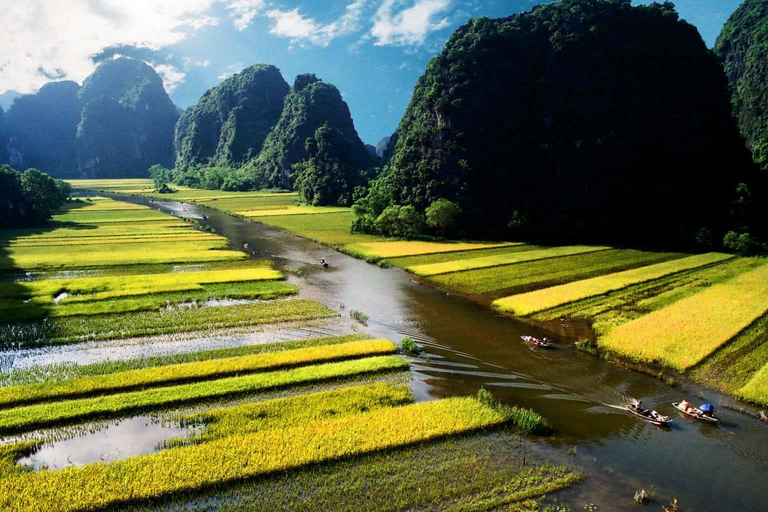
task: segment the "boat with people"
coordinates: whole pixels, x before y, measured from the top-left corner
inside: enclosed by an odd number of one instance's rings
[[[550,348],[552,345],[551,341],[547,338],[539,339],[528,335],[524,335],[520,338],[527,343],[534,346],[538,346],[544,348]]]
[[[648,409],[643,405],[642,401],[635,400],[633,399],[626,409],[631,413],[653,424],[660,426],[667,426],[672,423],[671,418],[662,415],[656,411]]]
[[[684,400],[680,402],[671,404],[678,410],[688,417],[690,417],[711,423],[718,423],[720,419],[714,416],[715,408],[712,404],[706,403],[697,408],[693,406],[690,402]]]

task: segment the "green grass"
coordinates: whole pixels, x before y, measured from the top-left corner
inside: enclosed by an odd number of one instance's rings
[[[340,360],[389,354],[396,352],[396,345],[389,340],[379,339],[352,342],[327,346],[312,347],[205,361],[191,362],[82,378],[56,382],[0,388],[0,407],[5,408],[34,403],[99,395],[104,395],[149,388],[216,379],[227,377]]]
[[[209,284],[200,286],[199,290],[172,292],[88,302],[68,302],[64,299],[55,305],[37,304],[31,301],[26,303],[19,301],[0,300],[0,322],[32,321],[47,318],[53,319],[80,316],[109,315],[113,316],[129,312],[156,311],[176,306],[181,307],[205,306],[208,300],[270,300],[298,294],[299,286],[281,281],[255,281],[253,282]]]
[[[503,266],[530,261],[581,254],[611,249],[605,246],[564,246],[500,255],[480,257],[474,257],[470,251],[465,259],[446,262],[417,265],[406,268],[411,272],[420,276],[431,276],[469,270]]]
[[[333,345],[369,339],[365,334],[350,334],[339,336],[314,338],[241,346],[157,356],[110,360],[83,365],[72,364],[68,363],[37,366],[11,370],[5,373],[0,373],[0,382],[2,386],[13,386],[65,381],[84,377],[101,376],[122,372],[170,365],[260,354],[305,348]]]
[[[626,357],[644,362],[657,362],[680,371],[690,368],[738,335],[768,311],[768,265],[762,265],[678,302],[611,330],[598,340],[600,346]]]
[[[261,373],[181,385],[129,392],[113,395],[25,406],[0,411],[0,434],[7,434],[30,431],[48,427],[94,420],[123,417],[139,413],[220,399],[256,394],[271,390],[345,378],[350,376],[408,369],[408,363],[397,356],[381,356],[340,362],[329,363],[286,370]]]
[[[336,317],[338,313],[317,302],[302,299],[260,303],[210,307],[182,308],[160,311],[145,311],[115,315],[99,315],[57,318],[44,322],[0,325],[0,339],[4,340],[1,346],[10,347],[29,345],[73,343],[91,340],[104,340],[248,326],[294,321],[302,321]]]
[[[751,392],[743,393],[743,389],[768,363],[768,316],[763,316],[757,321],[720,349],[715,352],[691,370],[691,375],[694,379],[707,385],[734,395],[739,394],[740,398],[768,407],[768,397],[760,397],[760,393]]]
[[[764,406],[768,406],[768,363],[761,369],[747,382],[747,384],[736,392],[737,396],[742,399]]]
[[[465,271],[432,277],[428,280],[446,288],[470,294],[479,294],[493,292],[508,294],[547,287],[670,260],[682,257],[683,254],[650,252],[627,249],[615,249],[584,254],[521,263],[509,266]]]
[[[254,218],[253,220],[275,227],[324,244],[339,248],[344,245],[364,242],[381,241],[382,237],[374,235],[353,234],[349,232],[351,222],[354,218],[353,213],[341,213],[291,216],[278,216]]]
[[[521,316],[526,316],[542,311],[595,296],[602,295],[634,285],[661,278],[673,274],[721,262],[733,258],[732,255],[717,253],[707,253],[647,266],[636,269],[620,272],[513,296],[496,300],[493,304],[499,310]]]
[[[98,508],[160,497],[174,493],[195,491],[212,485],[238,481],[319,462],[366,454],[503,424],[509,420],[504,414],[471,398],[453,398],[439,401],[409,405],[321,421],[288,429],[269,430],[243,436],[234,436],[197,445],[166,450],[154,454],[131,458],[109,464],[91,464],[81,467],[30,473],[0,480],[0,508],[10,511],[33,510],[81,510],[85,507]]]
[[[32,440],[30,441],[23,441],[8,443],[0,445],[0,479],[23,474],[31,471],[33,467],[17,464],[16,461],[34,452],[43,443],[39,440]]]
[[[72,222],[84,224],[127,223],[163,222],[168,220],[168,215],[146,207],[139,210],[120,210],[98,211],[71,211],[64,213],[53,215],[53,220],[57,222]]]
[[[323,510],[338,512],[385,512],[425,510],[449,510],[453,507],[473,506],[475,510],[517,510],[498,507],[503,503],[513,504],[555,492],[577,482],[581,476],[564,467],[539,464],[528,455],[525,468],[519,437],[514,430],[502,427],[493,431],[448,438],[435,442],[423,443],[326,464],[309,466],[301,470],[205,491],[194,497],[182,496],[167,501],[129,509],[144,512],[191,510],[198,512],[241,512],[257,510],[282,510],[286,508],[286,497],[302,497],[289,501],[293,512],[312,512]]]
[[[450,262],[462,260],[468,257],[476,258],[499,256],[505,256],[523,252],[546,249],[542,246],[532,245],[517,245],[517,246],[493,248],[494,249],[477,249],[466,252],[462,251],[392,258],[388,258],[384,260],[390,265],[405,269],[411,267],[422,265]]]

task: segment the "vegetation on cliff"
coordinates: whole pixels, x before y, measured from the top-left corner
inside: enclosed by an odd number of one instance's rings
[[[722,59],[728,79],[731,85],[734,114],[753,154],[755,160],[764,170],[768,170],[768,0],[746,0],[730,17],[716,43],[715,50]]]
[[[363,230],[387,208],[398,207],[412,221],[437,199],[448,199],[460,205],[459,227],[466,233],[478,235],[658,243],[687,243],[697,237],[703,244],[721,240],[728,229],[739,229],[750,222],[749,195],[753,191],[756,172],[730,114],[726,80],[716,57],[707,48],[695,28],[680,19],[671,2],[633,7],[628,0],[564,0],[534,8],[531,12],[496,20],[475,18],[452,35],[441,54],[433,59],[416,85],[413,97],[391,145],[390,173],[358,203],[356,228]]]
[[[17,169],[34,167],[59,178],[86,177],[114,178],[118,177],[145,176],[147,168],[154,164],[173,165],[173,129],[179,114],[164,89],[162,80],[152,68],[144,62],[127,58],[119,58],[104,62],[85,81],[82,87],[71,81],[53,82],[45,85],[35,94],[19,96],[8,111],[4,122],[7,139],[0,156]]]
[[[196,106],[190,108],[182,115],[176,126],[175,142],[176,152],[176,167],[186,174],[186,184],[198,185],[200,180],[199,172],[194,172],[194,168],[213,167],[238,168],[259,154],[268,134],[280,117],[284,99],[289,90],[289,86],[275,66],[259,64],[247,68],[224,81],[203,95]]]

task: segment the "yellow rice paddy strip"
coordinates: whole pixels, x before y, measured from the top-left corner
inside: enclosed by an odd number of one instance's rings
[[[169,235],[152,236],[118,237],[100,237],[59,239],[61,240],[52,239],[36,240],[18,239],[7,244],[0,244],[15,247],[38,247],[61,246],[86,245],[101,245],[149,243],[157,243],[183,241],[209,241],[215,239],[210,234],[192,231],[188,231]]]
[[[392,242],[375,242],[352,244],[344,246],[345,252],[361,255],[365,257],[372,256],[382,258],[394,258],[398,257],[473,250],[515,246],[524,244],[511,242],[503,243],[477,243],[459,242],[451,243],[408,241],[396,241]]]
[[[91,245],[79,246],[67,246],[65,250],[58,246],[44,247],[15,247],[9,248],[6,262],[0,264],[2,270],[22,269],[26,270],[51,268],[86,267],[159,263],[185,263],[192,262],[199,263],[217,261],[230,261],[247,259],[247,255],[243,252],[226,250],[228,243],[225,239],[215,238],[211,241],[197,241],[165,242],[146,245],[142,244],[136,245],[130,243],[106,245],[97,248]]]
[[[611,249],[606,246],[563,246],[538,250],[475,258],[471,258],[471,251],[468,255],[470,258],[447,262],[417,265],[406,269],[419,276],[431,276],[462,271],[508,265],[522,262],[587,253]]]
[[[352,413],[360,413],[413,402],[413,396],[407,385],[388,383],[377,383],[345,387],[337,389],[265,401],[260,401],[205,411],[184,417],[183,421],[189,423],[203,423],[206,429],[198,435],[178,440],[189,443],[197,443],[230,436],[247,434],[274,428],[286,428]]]
[[[270,216],[293,215],[328,214],[326,213],[344,213],[349,211],[349,208],[333,207],[294,206],[275,209],[242,211],[238,213],[246,217],[263,217]]]
[[[205,361],[164,366],[68,380],[64,381],[0,388],[0,407],[13,407],[18,405],[96,395],[102,395],[152,387],[213,379],[309,364],[314,364],[359,357],[390,354],[394,353],[397,348],[395,344],[385,339],[352,342],[327,346],[322,346]]]
[[[374,373],[401,371],[409,367],[408,362],[399,357],[390,355],[328,363],[219,379],[104,396],[30,405],[0,411],[0,434],[6,434],[24,432],[57,425],[69,424],[96,419],[122,417],[144,411],[163,409],[218,399],[258,394],[266,391]]]
[[[31,298],[37,303],[50,303],[59,295],[66,292],[71,296],[62,301],[63,303],[84,302],[131,296],[182,291],[201,290],[203,284],[210,284],[274,280],[284,279],[284,274],[269,267],[246,268],[177,273],[129,275],[125,276],[105,276],[84,278],[62,279],[21,282],[12,288],[0,288],[0,297],[16,297]]]
[[[499,299],[493,302],[493,306],[502,311],[522,316],[528,315],[584,299],[604,294],[638,284],[668,276],[673,274],[732,259],[732,255],[720,253],[707,253],[702,254],[597,277],[526,293]]]
[[[761,369],[736,393],[737,397],[750,402],[756,403],[762,406],[768,406],[768,365],[766,365]]]
[[[170,449],[154,454],[127,459],[109,464],[98,463],[55,471],[41,471],[0,480],[0,509],[11,511],[69,511],[100,508],[159,497],[173,493],[185,492],[320,462],[385,450],[502,424],[508,420],[504,412],[483,404],[474,398],[454,398],[439,401],[415,404],[317,422],[288,429],[276,429],[243,436],[233,436],[200,445]]]
[[[677,302],[670,306],[613,329],[599,341],[600,346],[637,360],[662,363],[678,370],[684,370],[693,366],[730,340],[768,311],[768,264],[711,287],[697,294]]]

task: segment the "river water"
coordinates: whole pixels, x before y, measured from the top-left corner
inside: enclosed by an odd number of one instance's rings
[[[559,336],[527,323],[497,314],[485,305],[420,284],[400,269],[383,269],[336,252],[324,246],[272,228],[187,204],[150,202],[141,198],[115,198],[148,205],[179,216],[196,218],[229,239],[232,248],[243,249],[245,243],[257,257],[271,256],[281,265],[302,269],[300,296],[320,301],[346,315],[352,308],[369,315],[368,326],[359,328],[368,334],[397,340],[408,335],[420,344],[428,356],[412,360],[414,395],[420,400],[472,394],[483,386],[504,403],[528,407],[544,415],[555,428],[554,436],[532,440],[534,455],[584,471],[585,481],[562,494],[577,511],[590,502],[602,510],[637,510],[631,496],[640,488],[653,491],[656,500],[648,509],[655,510],[677,497],[682,511],[768,511],[768,425],[750,416],[720,407],[721,427],[681,418],[670,404],[685,397],[694,402],[732,403],[729,398],[692,384],[672,387],[657,379],[621,368],[573,348],[573,333],[584,327],[561,324]],[[674,418],[673,428],[661,428],[646,423],[618,409],[631,396]],[[532,349],[519,339],[522,334],[548,336],[557,342],[553,350]],[[331,267],[324,270],[318,263],[322,257],[330,261]]]

